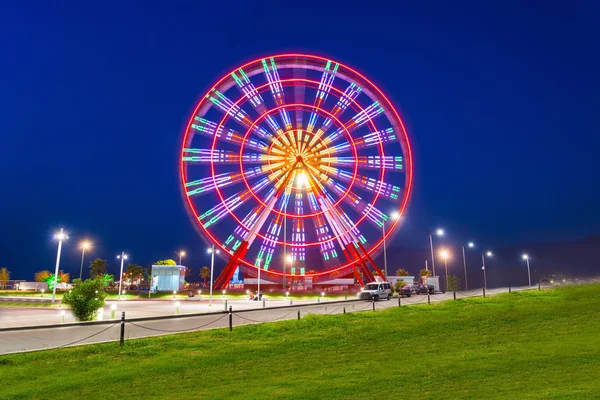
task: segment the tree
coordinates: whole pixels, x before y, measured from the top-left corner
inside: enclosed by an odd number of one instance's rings
[[[60,282],[69,283],[70,277],[70,273],[66,273],[62,270],[59,270],[59,280]]]
[[[130,280],[131,283],[139,283],[140,280],[144,279],[147,273],[146,269],[136,264],[128,264],[126,269],[126,273],[123,275],[127,275]]]
[[[203,266],[200,272],[200,275],[201,277],[204,281],[204,286],[206,286],[206,279],[210,277],[210,270],[207,266]]]
[[[406,285],[405,281],[403,280],[397,280],[395,284],[395,288],[397,293],[401,293],[402,288]]]
[[[460,284],[459,278],[455,275],[449,275],[448,278],[447,287],[449,291],[454,291],[459,290]]]
[[[95,260],[90,263],[90,277],[93,279],[101,276],[106,274],[108,266],[107,261],[99,258],[96,258]]]
[[[0,269],[0,288],[4,289],[5,286],[7,282],[10,278],[10,273],[7,269],[7,268],[4,267]]]
[[[46,282],[46,280],[51,274],[51,272],[47,270],[42,270],[44,271],[40,271],[34,274],[34,281],[37,282]]]
[[[72,312],[76,319],[83,321],[89,321],[93,320],[97,313],[97,311],[105,305],[106,292],[104,290],[104,282],[100,279],[89,279],[64,294],[62,302],[71,306]]]
[[[107,274],[102,275],[99,279],[101,279],[105,286],[107,286],[114,282],[114,276],[107,273]]]
[[[43,280],[48,284],[48,288],[49,290],[53,290],[54,289],[55,279],[55,274],[51,274],[46,278]],[[59,274],[56,280],[56,283],[61,283],[61,278]]]
[[[174,261],[175,260],[170,259],[165,259],[167,260],[159,260],[154,263],[154,265],[161,265],[174,266],[178,264]]]
[[[396,276],[409,276],[409,272],[404,269],[401,268],[395,271]]]
[[[192,271],[193,270],[189,267],[185,267],[185,271],[184,274],[185,278],[187,278],[191,275]]]
[[[421,269],[419,272],[419,275],[422,283],[425,283],[425,278],[423,277],[432,276],[432,274],[430,270],[425,269]]]

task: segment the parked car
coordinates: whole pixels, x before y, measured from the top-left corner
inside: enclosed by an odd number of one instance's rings
[[[411,287],[411,285],[406,285],[404,286],[403,286],[399,294],[400,297],[404,296],[409,297],[411,297],[413,293],[413,291]]]
[[[385,299],[390,300],[392,292],[391,288],[391,284],[388,282],[373,282],[364,286],[358,294],[360,299],[371,300],[377,301],[381,299]]]
[[[424,285],[420,284],[422,285],[418,285],[417,293],[420,294],[433,294],[434,292],[434,286],[432,285]]]

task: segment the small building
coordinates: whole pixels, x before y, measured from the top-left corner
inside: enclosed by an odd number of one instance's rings
[[[411,285],[415,284],[415,280],[414,276],[388,276],[387,279],[392,285],[395,285],[397,281],[404,281],[406,285]]]
[[[177,265],[152,265],[152,279],[151,292],[184,291],[185,266]]]

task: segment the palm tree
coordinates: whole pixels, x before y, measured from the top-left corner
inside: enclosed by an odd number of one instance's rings
[[[203,266],[201,269],[200,274],[202,279],[203,277],[204,281],[204,286],[206,286],[206,279],[210,277],[210,270],[207,266]]]

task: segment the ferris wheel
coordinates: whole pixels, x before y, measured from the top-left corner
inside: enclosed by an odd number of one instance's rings
[[[413,170],[410,144],[406,130],[398,113],[382,91],[365,77],[351,68],[333,60],[312,55],[284,54],[259,59],[243,65],[221,78],[197,104],[184,132],[180,161],[181,187],[187,209],[202,236],[229,257],[228,263],[216,282],[217,289],[227,285],[236,269],[241,266],[246,274],[256,276],[259,267],[264,278],[277,283],[307,278],[316,281],[352,275],[361,283],[375,279],[370,267],[383,276],[372,256],[397,227],[399,219],[392,220],[391,215],[404,215],[411,193]]]

